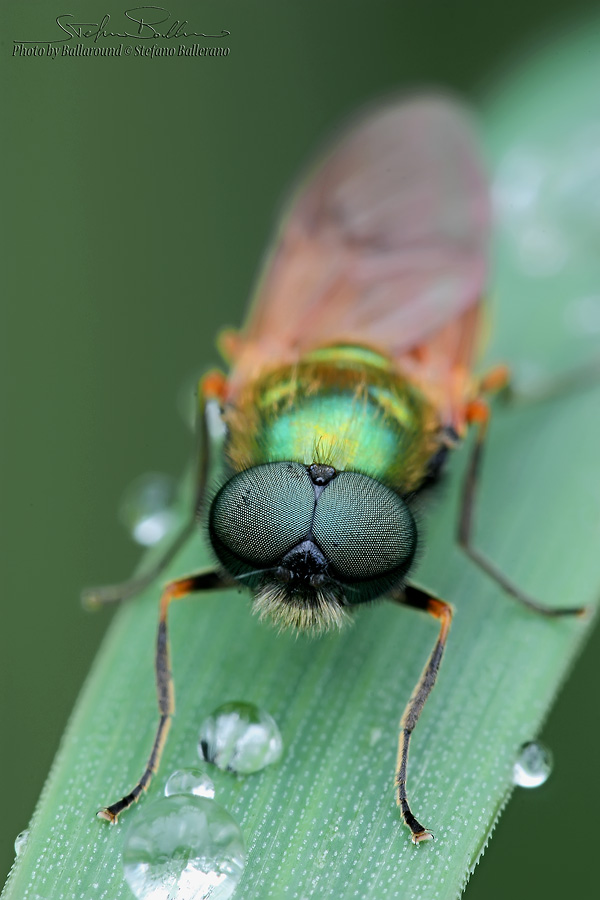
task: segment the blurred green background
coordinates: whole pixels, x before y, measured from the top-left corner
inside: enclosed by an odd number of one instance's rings
[[[1,869],[9,871],[15,835],[27,825],[74,702],[110,617],[85,615],[77,603],[80,587],[126,577],[140,554],[117,521],[116,511],[123,491],[136,476],[147,471],[181,472],[189,456],[192,440],[176,408],[176,394],[189,376],[218,362],[213,339],[222,325],[237,325],[281,199],[294,174],[330,127],[363,103],[400,87],[425,84],[450,86],[480,106],[490,89],[558,41],[568,42],[570,27],[587,19],[597,3],[573,2],[566,20],[562,2],[383,2],[247,0],[175,0],[167,6],[173,19],[189,20],[189,31],[232,32],[220,43],[231,48],[228,58],[59,58],[13,56],[13,41],[60,38],[54,17],[70,11],[74,22],[98,22],[109,12],[114,30],[123,28],[125,3],[76,0],[67,7],[56,0],[31,0],[0,12],[4,134],[2,168],[4,279],[1,334],[3,560],[2,743],[3,814],[0,821]],[[508,877],[513,898],[529,897],[533,890],[553,898],[574,889],[587,891],[594,867],[585,859],[600,833],[578,835],[578,811],[600,803],[594,748],[600,737],[596,699],[600,634],[596,633],[564,690],[542,737],[555,753],[555,774],[541,791],[516,793],[466,894],[469,899],[505,897]]]

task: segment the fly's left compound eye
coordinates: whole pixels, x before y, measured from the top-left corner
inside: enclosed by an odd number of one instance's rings
[[[314,487],[305,467],[295,462],[276,462],[260,465],[238,473],[223,486],[213,501],[210,514],[209,529],[214,549],[226,568],[236,573],[259,566],[265,567],[277,563],[282,556],[305,538],[310,529],[315,502]]]
[[[416,527],[410,510],[398,495],[376,480],[356,472],[341,472],[326,488],[318,499],[313,524],[313,531],[316,541],[341,577],[350,581],[373,579],[391,572],[401,575],[408,570],[416,548]]]

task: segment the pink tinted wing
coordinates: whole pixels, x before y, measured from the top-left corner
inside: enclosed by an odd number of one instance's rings
[[[487,183],[468,114],[459,104],[439,96],[424,96],[371,111],[339,139],[292,201],[257,292],[241,341],[230,383],[232,392],[267,366],[293,361],[314,346],[335,342],[357,342],[377,348],[399,359],[479,302],[483,285],[489,211]]]

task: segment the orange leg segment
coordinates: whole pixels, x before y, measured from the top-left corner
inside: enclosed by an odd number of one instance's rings
[[[500,364],[490,369],[481,379],[479,383],[479,389],[481,393],[495,393],[508,387],[510,382],[510,370],[506,365]]]

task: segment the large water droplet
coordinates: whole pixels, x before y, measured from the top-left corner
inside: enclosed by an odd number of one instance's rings
[[[17,835],[14,842],[14,846],[16,857],[19,857],[24,851],[26,847],[30,834],[29,829],[25,829]]]
[[[274,719],[265,711],[251,703],[231,702],[216,709],[201,725],[199,736],[198,752],[202,759],[215,763],[220,769],[232,771],[242,774],[257,772],[280,758],[283,747],[280,731]]]
[[[551,774],[553,762],[551,753],[544,745],[538,742],[527,742],[521,748],[513,769],[513,780],[516,785],[523,787],[532,788],[540,786],[545,783]]]
[[[215,794],[215,788],[214,784],[207,774],[196,768],[179,769],[172,773],[168,779],[165,786],[165,796],[180,795],[192,795],[210,798],[214,798]]]
[[[175,514],[172,508],[176,493],[176,483],[172,476],[158,473],[148,473],[137,478],[126,490],[119,508],[119,517],[136,542],[145,546],[151,546],[161,540],[173,526],[175,521]]]
[[[246,859],[244,843],[239,827],[226,810],[209,798],[179,795],[168,797],[140,809],[140,814],[134,821],[126,835],[123,853],[125,877],[135,896],[141,900],[226,900],[233,892],[242,874]]]

